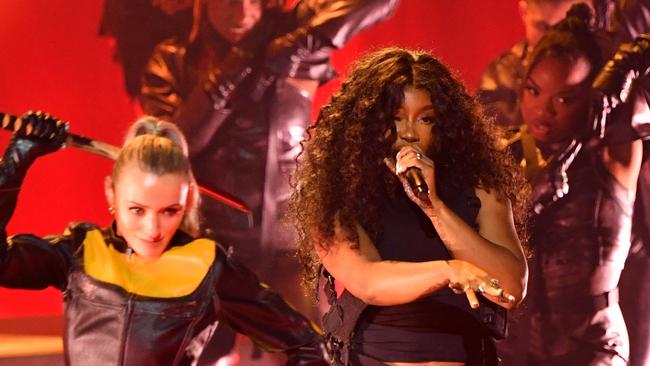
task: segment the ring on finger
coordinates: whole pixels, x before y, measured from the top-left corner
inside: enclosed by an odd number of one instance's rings
[[[491,286],[495,288],[500,289],[500,283],[498,279],[492,278],[488,281],[490,285]]]
[[[485,283],[482,283],[477,286],[477,290],[481,293],[485,293]]]

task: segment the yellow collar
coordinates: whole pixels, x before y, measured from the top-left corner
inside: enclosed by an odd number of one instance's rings
[[[129,257],[115,249],[112,245],[107,244],[101,232],[96,229],[87,232],[84,241],[84,269],[87,274],[96,280],[115,285],[130,293],[142,296],[164,298],[173,298],[185,296],[194,292],[205,277],[214,261],[216,253],[216,245],[213,241],[206,239],[197,239],[187,244],[167,249],[160,258],[150,263],[143,263],[134,256]]]

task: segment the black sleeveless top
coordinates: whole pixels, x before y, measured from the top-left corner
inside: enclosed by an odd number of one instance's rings
[[[475,310],[471,309],[465,296],[457,295],[446,287],[434,293],[411,303],[394,306],[368,306],[361,315],[352,340],[353,347],[361,353],[385,362],[466,361],[475,348],[479,348],[486,337],[484,330],[474,314]],[[383,232],[375,244],[383,260],[415,262],[452,259],[427,216],[401,192],[395,199],[388,199],[382,204],[381,217]],[[472,187],[460,191],[440,192],[441,197],[447,206],[472,227],[476,227],[476,218],[481,202],[476,196]]]

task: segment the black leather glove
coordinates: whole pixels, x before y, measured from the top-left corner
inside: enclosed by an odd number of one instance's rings
[[[14,186],[19,185],[27,169],[36,158],[55,151],[62,147],[67,136],[68,124],[46,113],[30,111],[24,114],[19,121],[16,122],[15,131],[6,150],[2,159],[2,163],[0,185],[5,186],[9,185]]]
[[[67,136],[68,124],[47,113],[39,111],[35,112],[29,111],[24,114],[21,118],[22,122],[20,127],[14,133],[12,139],[19,151],[22,159],[27,159],[32,161],[39,157],[55,151],[62,147]]]
[[[292,77],[296,75],[301,60],[307,57],[313,52],[323,47],[324,43],[317,35],[311,32],[306,27],[300,27],[293,31],[282,36],[276,38],[269,43],[266,49],[265,56],[265,66],[274,74],[279,76]]]
[[[252,72],[252,66],[253,54],[239,47],[232,47],[230,51],[222,63],[213,69],[208,75],[207,79],[203,85],[204,90],[210,97],[213,103],[213,109],[220,110],[225,107],[233,92]]]
[[[638,78],[646,74],[650,65],[650,34],[643,34],[638,37],[630,44],[622,44],[612,59],[607,63],[603,69],[595,79],[592,85],[595,89],[599,90],[610,99],[613,107],[626,101],[633,83]]]

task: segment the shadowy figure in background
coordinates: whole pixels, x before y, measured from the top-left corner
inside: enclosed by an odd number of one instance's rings
[[[511,157],[497,148],[496,130],[481,116],[477,103],[441,62],[429,54],[396,48],[388,48],[369,55],[357,63],[340,89],[322,109],[304,144],[288,213],[299,234],[299,249],[308,285],[316,288],[323,267],[331,307],[323,320],[334,365],[434,364],[439,365],[497,365],[497,359],[492,338],[504,337],[505,308],[511,308],[521,301],[526,291],[527,266],[515,225],[524,230],[525,181]],[[339,298],[334,291],[334,280],[345,289]],[[408,180],[419,173],[419,191]]]
[[[590,29],[591,11],[587,5],[580,4],[572,7],[566,18],[549,30],[542,38],[530,55],[530,65],[525,75],[520,106],[524,124],[512,149],[522,157],[527,176],[533,187],[533,213],[530,245],[532,251],[530,293],[525,313],[502,348],[505,352],[505,365],[626,365],[629,358],[629,347],[626,327],[618,302],[618,282],[631,246],[633,208],[643,152],[641,137],[648,133],[648,126],[633,121],[633,107],[637,102],[647,109],[644,81],[635,80],[633,95],[627,103],[618,100],[618,106],[611,102],[625,87],[625,75],[632,70],[646,70],[647,38],[641,38],[633,52],[617,54],[626,61],[608,65],[608,72],[599,78],[594,89],[592,84],[604,64],[604,52],[598,42],[598,35]],[[644,284],[637,282],[637,297],[646,295],[638,290]],[[601,99],[602,91],[611,99]],[[512,345],[517,339],[524,340],[518,345]]]
[[[64,234],[42,237],[27,233],[7,238],[5,228],[14,211],[21,185],[29,167],[39,157],[60,149],[67,135],[67,125],[47,114],[28,113],[23,116],[21,126],[14,134],[0,163],[0,287],[38,289],[53,286],[63,291],[66,325],[64,343],[65,362],[69,365],[190,365],[199,358],[213,334],[216,319],[227,322],[235,329],[251,337],[267,350],[287,352],[290,365],[327,365],[322,353],[322,339],[311,323],[260,282],[250,270],[228,257],[223,249],[212,240],[199,236],[198,210],[199,202],[198,189],[191,170],[184,138],[176,126],[148,117],[142,118],[131,127],[125,143],[105,184],[105,191],[110,211],[115,220],[111,226],[103,228],[87,222],[71,223]]]
[[[289,254],[293,249],[293,236],[279,222],[289,194],[289,179],[304,131],[310,123],[312,99],[318,86],[334,76],[330,61],[331,50],[344,45],[354,34],[387,17],[397,5],[396,0],[375,0],[299,1],[287,12],[274,3],[257,0],[201,0],[196,5],[194,30],[188,41],[170,40],[157,47],[144,75],[141,102],[145,112],[175,122],[188,136],[190,155],[198,180],[209,187],[230,193],[246,202],[253,212],[250,218],[215,202],[206,203],[203,208],[206,225],[220,241],[234,247],[234,256],[253,268],[302,309],[310,308],[298,286],[298,265]]]
[[[99,35],[111,38],[114,43],[114,59],[122,66],[126,91],[130,98],[136,99],[140,93],[143,72],[155,46],[163,40],[174,37],[187,37],[192,27],[192,5],[195,0],[104,0]]]

